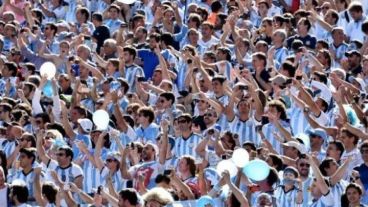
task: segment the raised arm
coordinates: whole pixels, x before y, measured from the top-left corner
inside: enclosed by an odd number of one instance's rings
[[[61,121],[65,130],[67,136],[73,141],[75,139],[76,135],[76,134],[73,129],[69,121],[68,116],[68,110],[65,105],[66,104],[62,104],[61,107]]]
[[[104,132],[100,134],[98,140],[96,144],[94,155],[94,158],[96,166],[100,171],[103,169],[104,165],[104,163],[101,157],[101,152],[105,138],[104,140],[104,136],[105,137],[107,133],[105,132]]]
[[[130,150],[128,146],[127,148],[125,148],[123,155],[122,153],[122,158],[120,162],[120,170],[122,175],[124,179],[132,180],[133,178],[128,171],[126,161],[128,160],[127,155],[128,155]]]
[[[229,172],[226,170],[222,175],[224,178],[226,183],[230,188],[231,191],[236,198],[239,202],[241,207],[249,207],[249,204],[248,200],[241,190],[236,186],[234,184],[231,180],[230,177]]]
[[[334,185],[341,180],[344,176],[348,168],[350,163],[352,160],[352,156],[349,156],[347,160],[343,163],[331,177],[330,182],[332,186]]]
[[[329,193],[329,188],[324,179],[321,172],[320,171],[317,165],[314,161],[314,159],[309,155],[308,154],[309,162],[311,165],[313,172],[314,175],[317,180],[316,185],[317,183],[317,186],[320,190],[323,195],[325,195]]]
[[[161,139],[162,143],[161,145],[161,149],[159,151],[159,163],[162,165],[164,165],[166,160],[166,154],[168,146],[168,141],[169,125],[169,121],[164,119],[164,120],[161,121],[162,134]]]
[[[39,130],[36,135],[36,144],[37,152],[38,156],[42,162],[46,165],[50,162],[50,158],[46,153],[43,146],[42,147],[42,143],[45,133],[43,130]]]

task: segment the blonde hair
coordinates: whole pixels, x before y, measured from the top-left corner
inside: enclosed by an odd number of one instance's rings
[[[143,196],[143,200],[146,202],[152,201],[156,201],[160,203],[160,204],[165,206],[166,205],[173,203],[174,200],[171,194],[163,188],[159,187],[156,187],[152,189],[145,194]]]

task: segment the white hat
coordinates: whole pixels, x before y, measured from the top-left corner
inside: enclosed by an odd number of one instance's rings
[[[307,153],[307,151],[304,145],[296,141],[289,141],[287,142],[282,144],[283,146],[292,147],[296,148],[300,153],[305,154]]]
[[[78,119],[77,121],[80,125],[83,130],[88,133],[90,133],[92,131],[93,125],[92,121],[86,118],[82,118],[84,119]]]
[[[322,91],[321,92],[317,94],[317,98],[321,98],[323,100],[328,104],[330,104],[332,98],[332,94],[330,89],[324,84],[320,82],[312,80],[314,81],[311,82],[311,86],[313,90],[313,91],[318,90]]]

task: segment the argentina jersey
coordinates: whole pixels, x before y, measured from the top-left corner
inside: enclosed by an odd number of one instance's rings
[[[182,136],[175,139],[174,155],[178,158],[179,158],[185,155],[190,155],[196,158],[198,158],[198,156],[195,150],[197,146],[202,139],[202,138],[199,134],[193,133],[186,139],[185,140]]]
[[[297,204],[297,190],[295,187],[287,192],[285,192],[284,186],[279,186],[276,190],[275,192],[276,204],[277,207],[296,207],[300,205],[301,204]]]
[[[218,118],[217,124],[219,124],[222,130],[227,130],[228,128],[228,124],[229,124],[226,116],[223,112],[219,117],[219,120]],[[224,107],[226,107],[229,103],[229,96],[225,95],[224,95],[220,97],[216,97],[214,96],[218,102],[219,101],[223,106]]]
[[[331,192],[330,190],[327,195],[323,195],[318,199],[314,201],[313,202],[310,206],[311,207],[331,207],[336,206],[335,203],[336,200],[338,200],[334,198],[332,193]]]
[[[249,141],[253,143],[257,146],[260,144],[260,140],[258,135],[256,131],[256,120],[255,122],[254,118],[249,118],[248,120],[244,121],[240,120],[239,116],[237,114],[231,122],[229,122],[229,127],[231,132],[234,133],[238,134],[239,138],[239,142],[241,146],[244,142]]]
[[[340,63],[341,59],[345,58],[345,52],[348,51],[348,46],[349,48],[348,44],[344,43],[339,44],[341,45],[335,46],[332,42],[330,45],[331,50],[334,51],[335,55],[335,61],[334,59],[332,67],[340,67]]]
[[[127,182],[129,181],[123,178],[121,173],[119,169],[115,172],[113,172],[111,177],[113,186],[115,190],[116,191],[118,192],[122,190],[123,189],[127,188]],[[107,179],[109,175],[110,171],[107,167],[104,167],[101,172],[101,181],[102,179],[101,185],[108,187],[107,186]]]
[[[308,207],[310,203],[312,200],[311,191],[310,193],[310,188],[313,182],[313,178],[312,177],[308,177],[307,179],[302,182],[303,190],[303,203],[302,207]]]
[[[279,47],[281,48],[275,48],[275,52],[274,57],[276,61],[280,64],[282,64],[284,62],[288,55],[288,51],[287,48],[283,47]]]
[[[94,166],[92,162],[86,158],[88,157],[84,155],[83,155],[81,159],[83,161],[81,166],[83,171],[84,177],[83,187],[83,191],[89,194],[94,192],[91,190],[96,188],[101,185],[100,170]]]
[[[271,143],[275,150],[278,154],[282,154],[282,149],[280,141],[279,141],[274,137],[273,133],[281,134],[278,128],[271,123],[267,123],[269,124],[264,125],[262,129],[262,131],[266,138]],[[285,128],[287,131],[291,132],[290,125],[285,121],[281,121],[280,119],[280,122],[281,126]]]
[[[341,197],[345,192],[345,190],[348,184],[349,184],[348,182],[344,180],[341,180],[334,185],[330,187],[330,191],[331,191],[333,196],[335,199],[334,207],[335,206],[341,206],[341,200],[335,198],[341,198]]]
[[[140,66],[133,64],[129,66],[126,66],[125,69],[125,77],[123,77],[127,80],[130,87],[129,88],[129,92],[134,92],[136,91],[135,86],[135,81],[136,77],[140,77],[138,76],[145,77],[143,69]]]
[[[29,194],[29,198],[33,198],[34,192],[34,185],[33,185],[35,177],[35,174],[33,169],[31,169],[31,171],[26,174],[22,171],[24,170],[18,170],[13,174],[8,176],[8,180],[7,181],[8,183],[12,183],[15,180],[21,180],[25,182],[28,189]]]
[[[288,111],[288,117],[290,117],[290,125],[292,133],[292,134],[297,135],[305,132],[306,129],[309,128],[309,123],[305,117],[302,109],[298,107],[294,104]]]
[[[0,148],[5,153],[6,157],[10,157],[10,156],[13,152],[16,146],[15,144],[15,140],[12,140],[2,139],[1,138],[0,143],[1,141]]]

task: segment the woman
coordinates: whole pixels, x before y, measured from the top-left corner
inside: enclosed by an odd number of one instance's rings
[[[361,200],[363,192],[360,186],[355,183],[350,183],[346,188],[345,193],[341,198],[341,206],[344,207],[363,207],[366,205],[361,204]]]

